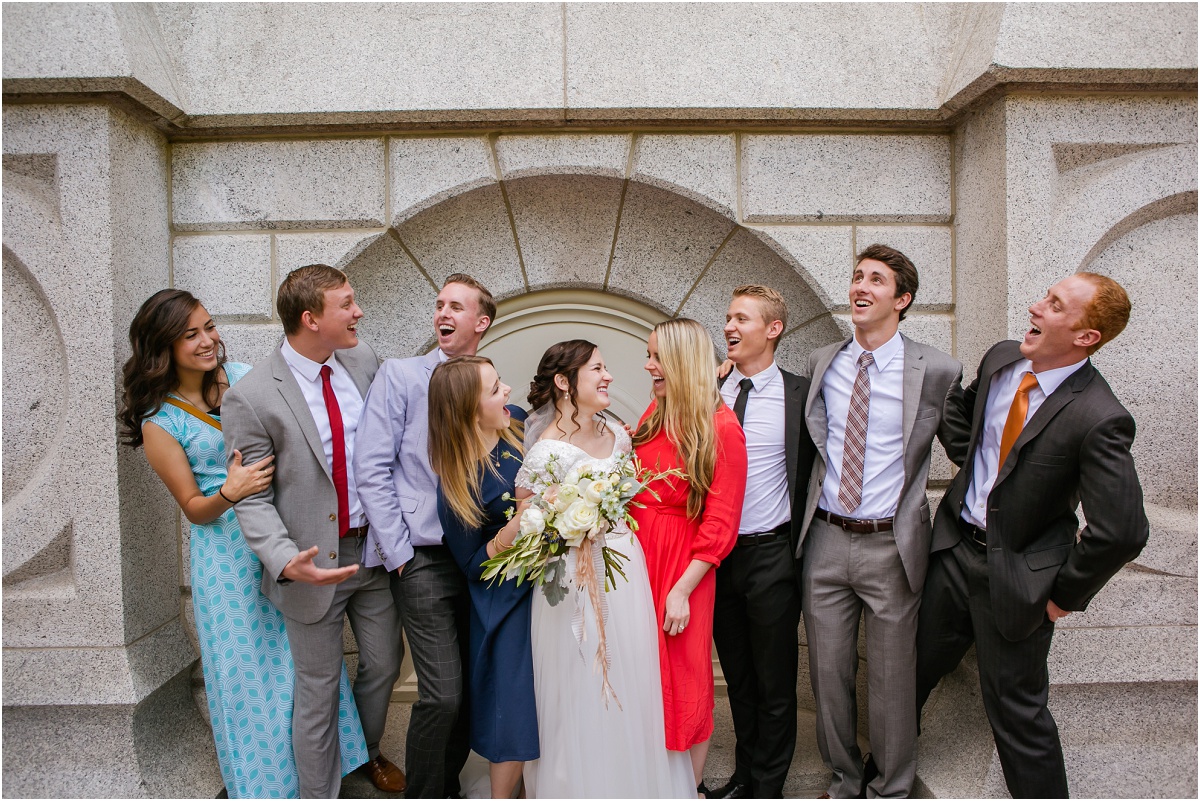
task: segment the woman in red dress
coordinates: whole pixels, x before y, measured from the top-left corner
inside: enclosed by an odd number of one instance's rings
[[[700,784],[713,728],[714,686],[711,657],[715,577],[713,570],[733,548],[739,526],[746,481],[747,461],[744,435],[735,415],[721,400],[715,379],[716,357],[710,337],[697,321],[677,318],[657,325],[647,342],[648,358],[645,368],[652,377],[654,399],[640,421],[633,442],[641,465],[658,470],[680,467],[688,479],[668,478],[655,482],[636,498],[645,508],[632,507],[645,557],[659,626],[658,636],[668,750],[690,751],[696,783]]]

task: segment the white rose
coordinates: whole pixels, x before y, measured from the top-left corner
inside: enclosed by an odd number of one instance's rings
[[[581,499],[577,499],[558,519],[559,531],[567,541],[569,545],[575,546],[579,544],[592,528],[596,526],[599,521],[599,513],[596,507],[587,503]]]
[[[559,486],[557,494],[553,502],[554,510],[560,513],[564,512],[579,498],[579,489],[573,484],[563,484]]]
[[[580,473],[578,469],[571,469],[561,483],[565,485],[574,485],[579,483],[580,479]]]
[[[539,534],[543,532],[545,528],[545,518],[543,512],[535,507],[531,506],[526,508],[521,517],[520,526],[521,533],[526,536],[535,534]]]
[[[599,504],[603,499],[605,495],[611,491],[612,486],[609,481],[602,479],[598,479],[589,483],[587,487],[583,488],[582,497],[593,504]]]

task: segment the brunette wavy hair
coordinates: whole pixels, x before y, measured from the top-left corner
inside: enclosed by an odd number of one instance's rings
[[[428,398],[429,449],[431,468],[440,479],[443,493],[450,508],[457,517],[470,527],[478,528],[484,521],[481,496],[483,469],[498,475],[478,424],[483,386],[479,366],[492,363],[489,358],[477,356],[460,356],[451,358],[435,367],[431,377]],[[520,453],[524,453],[520,438],[523,428],[519,421],[513,420],[510,427],[499,432],[501,438]]]
[[[686,318],[676,318],[656,325],[654,329],[657,338],[658,360],[662,370],[666,393],[635,433],[632,441],[635,446],[650,441],[663,429],[678,451],[688,478],[689,489],[686,512],[694,520],[700,516],[714,476],[718,443],[713,416],[722,404],[716,380],[716,354],[711,338],[700,323]]]
[[[555,405],[565,394],[572,406],[571,420],[577,429],[581,428],[578,419],[578,371],[587,365],[598,346],[587,340],[578,339],[555,343],[542,356],[530,385],[527,397],[530,409],[535,410],[547,403]],[[569,387],[565,392],[555,385],[554,380],[557,375],[564,375]],[[556,415],[555,426],[559,422]]]
[[[167,395],[178,383],[172,345],[186,332],[190,315],[201,303],[189,292],[177,289],[164,289],[154,294],[142,304],[130,325],[129,336],[132,354],[123,366],[123,396],[121,408],[117,416],[123,443],[135,448],[143,445],[142,422],[160,409]],[[201,389],[204,399],[215,399],[215,392],[226,356],[223,342],[218,342],[217,366],[203,375]]]

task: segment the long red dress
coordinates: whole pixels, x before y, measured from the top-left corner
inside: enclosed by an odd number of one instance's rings
[[[713,731],[714,685],[711,660],[715,573],[710,569],[689,597],[690,619],[682,634],[669,637],[663,629],[666,597],[694,558],[717,565],[734,547],[741,516],[746,482],[747,460],[744,434],[733,412],[723,404],[715,414],[717,456],[712,484],[700,520],[689,519],[686,514],[688,483],[676,478],[659,480],[649,486],[661,496],[658,501],[646,490],[635,498],[646,507],[631,509],[639,525],[637,533],[644,551],[657,618],[667,749],[681,752],[708,739]],[[685,466],[675,446],[661,429],[656,437],[634,449],[643,467],[659,470]],[[652,402],[642,421],[656,408]]]

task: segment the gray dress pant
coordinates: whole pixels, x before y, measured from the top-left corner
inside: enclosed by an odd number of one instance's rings
[[[343,617],[348,616],[359,647],[359,663],[353,691],[371,759],[378,755],[392,690],[401,670],[403,648],[399,635],[397,610],[389,587],[388,573],[382,568],[361,568],[355,575],[336,586],[332,603],[323,618],[314,623],[303,623],[286,617],[286,626],[295,668],[295,681],[292,734],[301,798],[338,798],[341,782],[338,724],[339,683],[343,660]],[[349,536],[339,540],[339,565],[361,564],[364,538]]]
[[[879,772],[866,789],[867,797],[907,797],[911,792],[916,770],[915,643],[920,595],[910,588],[892,532],[857,534],[814,518],[806,537],[802,567],[802,601],[809,648],[810,673],[816,704],[816,731],[819,750],[833,777],[828,792],[834,798],[857,798],[863,788],[862,754],[857,743],[857,705],[855,689],[858,660],[857,642],[860,613],[865,618],[871,751]]]
[[[392,573],[391,586],[407,637],[417,678],[418,698],[412,709],[406,743],[407,798],[456,798],[460,793],[459,776],[469,752],[469,712],[465,678],[470,632],[470,599],[466,578],[445,545],[415,547],[413,557],[399,574]]]

